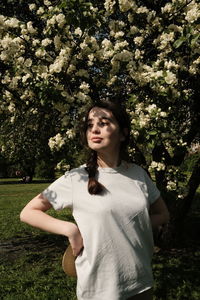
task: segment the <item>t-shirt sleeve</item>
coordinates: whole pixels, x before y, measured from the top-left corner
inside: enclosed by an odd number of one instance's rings
[[[71,179],[70,172],[66,172],[65,175],[62,176],[55,181],[45,189],[42,193],[42,194],[51,204],[55,210],[59,210],[63,209],[67,207],[72,209],[72,184]]]
[[[156,185],[149,176],[145,170],[143,170],[144,172],[144,178],[147,190],[147,194],[149,203],[151,204],[155,202],[160,196],[160,192],[157,187]]]

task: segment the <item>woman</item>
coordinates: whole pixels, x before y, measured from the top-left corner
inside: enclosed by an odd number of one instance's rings
[[[151,263],[153,248],[152,228],[156,228],[168,222],[169,218],[168,211],[162,199],[158,190],[145,171],[137,165],[123,160],[129,140],[130,130],[129,118],[121,105],[106,101],[100,101],[88,110],[85,120],[84,137],[91,154],[86,164],[68,172],[53,183],[43,192],[30,201],[22,211],[20,216],[22,221],[41,229],[68,237],[76,260],[77,284],[77,294],[78,300],[127,300],[151,300],[153,281]],[[76,224],[51,217],[44,212],[51,208],[58,209],[71,208]]]

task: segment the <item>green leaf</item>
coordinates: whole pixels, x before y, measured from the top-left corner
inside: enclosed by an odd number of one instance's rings
[[[185,41],[186,39],[183,35],[182,37],[175,41],[173,45],[176,49],[179,48]]]
[[[156,135],[157,133],[158,132],[154,130],[149,132],[148,131],[149,135]]]
[[[198,40],[200,37],[200,33],[197,33],[197,35],[196,33],[191,41],[191,46],[196,46],[196,44]]]

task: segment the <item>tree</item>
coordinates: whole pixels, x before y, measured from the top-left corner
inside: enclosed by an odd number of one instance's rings
[[[17,7],[14,0],[8,8],[1,4],[2,14],[0,18],[1,50],[0,61],[2,71],[1,84],[2,101],[0,113],[2,119],[1,126],[4,153],[11,151],[11,156],[19,154],[26,140],[32,162],[35,154],[44,152],[42,146],[47,144],[48,138],[50,148],[59,152],[58,158],[63,152],[73,167],[81,147],[76,138],[75,125],[80,118],[82,110],[97,97],[109,97],[124,101],[131,116],[132,128],[132,143],[129,153],[152,174],[172,210],[172,221],[184,219],[191,205],[200,180],[198,160],[189,179],[182,170],[182,165],[190,150],[191,146],[199,141],[199,91],[198,87],[200,58],[199,53],[200,34],[199,30],[200,4],[196,1],[173,0],[169,1],[149,1],[113,0],[99,1],[52,1],[44,0],[43,4],[37,1],[19,1]],[[25,129],[24,124],[28,124],[28,130]],[[36,147],[31,147],[33,140]],[[5,138],[9,135],[10,139]]]

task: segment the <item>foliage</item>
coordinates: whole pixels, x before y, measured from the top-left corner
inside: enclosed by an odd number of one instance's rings
[[[18,160],[32,171],[35,167],[37,159],[41,160],[49,145],[54,154],[54,160],[59,163],[64,157],[70,167],[75,166],[80,154],[84,157],[75,126],[86,106],[98,97],[107,97],[124,102],[131,117],[133,142],[130,148],[130,155],[151,172],[165,197],[177,200],[181,205],[190,199],[191,204],[200,180],[198,175],[200,171],[199,160],[195,164],[191,178],[187,180],[181,166],[192,145],[199,141],[199,67],[200,59],[199,52],[200,34],[199,30],[200,4],[194,0],[190,1],[176,0],[158,2],[154,1],[107,0],[103,1],[54,1],[46,0],[42,2],[19,0],[17,6],[13,5],[16,1],[12,0],[7,8],[3,1],[1,5],[0,28],[1,41],[0,45],[1,83],[1,98],[0,115],[2,136],[0,141],[3,153],[11,159]]]
[[[40,178],[51,179],[55,178],[55,169],[54,162],[52,160],[48,159],[44,160],[42,160],[37,162],[36,164],[35,173],[35,177]]]

